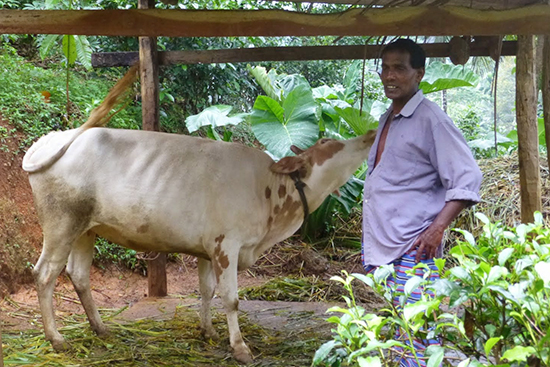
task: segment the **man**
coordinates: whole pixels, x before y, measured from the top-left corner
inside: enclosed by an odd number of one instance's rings
[[[432,271],[432,280],[438,277],[433,258],[442,256],[442,240],[445,230],[464,208],[480,201],[478,193],[481,182],[481,173],[462,135],[447,115],[434,103],[425,98],[418,87],[425,73],[425,54],[422,48],[410,39],[399,39],[386,46],[382,52],[382,68],[380,76],[386,96],[393,102],[386,113],[381,116],[379,130],[368,160],[369,167],[364,189],[363,222],[363,265],[368,273],[381,265],[393,263],[397,276],[388,280],[388,284],[396,284],[402,287],[411,276],[404,272],[420,262],[425,263]],[[414,345],[421,356],[426,343],[422,341],[415,341]],[[405,366],[416,366],[412,358],[404,358],[400,363]],[[408,302],[414,302],[416,297],[409,297]],[[425,365],[425,361],[421,359],[419,365]],[[416,275],[422,275],[423,270],[419,270]],[[399,305],[396,298],[393,305]],[[437,341],[428,341],[431,345]]]

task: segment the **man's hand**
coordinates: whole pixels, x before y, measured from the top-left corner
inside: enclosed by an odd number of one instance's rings
[[[443,235],[445,230],[464,208],[468,206],[469,202],[456,200],[454,201],[448,201],[440,212],[436,217],[434,221],[417,239],[413,245],[412,249],[416,249],[417,253],[415,259],[417,263],[423,258],[428,260],[437,256],[437,251],[442,242]]]
[[[412,249],[416,249],[416,253],[415,262],[418,263],[422,258],[427,259],[431,259],[437,256],[437,251],[442,242],[444,231],[446,227],[442,228],[434,222],[418,237],[413,246]]]

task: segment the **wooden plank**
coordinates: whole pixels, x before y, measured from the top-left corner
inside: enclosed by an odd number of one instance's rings
[[[4,367],[3,359],[3,355],[2,338],[2,322],[0,319],[0,367]]]
[[[401,6],[430,5],[447,5],[467,7],[475,9],[509,9],[522,7],[536,4],[545,3],[546,0],[510,0],[506,1],[500,0],[420,0],[316,0],[315,3],[336,4],[341,4],[358,5],[372,7]],[[291,2],[300,3],[311,3],[311,0],[294,0]],[[289,0],[266,0],[271,2],[287,1]]]
[[[150,37],[139,37],[139,44],[140,75],[141,83],[142,111],[143,130],[159,131],[159,85],[157,43],[156,38]],[[148,297],[163,297],[167,296],[166,253],[153,253],[149,255],[155,259],[148,261],[147,269],[148,273]],[[153,0],[138,0],[138,8],[145,9],[155,6]]]
[[[542,92],[543,108],[543,112],[545,131],[545,138],[547,149],[547,163],[550,168],[550,35],[545,35],[543,43],[542,73],[542,81],[541,86]]]
[[[371,59],[379,58],[380,52],[383,46],[375,45],[351,45],[347,46],[316,46],[294,47],[272,47],[208,50],[196,50],[159,52],[159,65],[214,63],[228,63],[274,61],[334,60],[342,59],[349,60],[366,58]],[[111,67],[132,65],[138,58],[138,52],[111,52],[107,53],[92,53],[92,67]],[[445,43],[422,44],[427,57],[449,57],[449,45]],[[490,56],[486,45],[472,42],[470,56]],[[502,47],[502,56],[509,56],[516,55],[517,47],[517,41],[504,41]]]
[[[341,13],[321,14],[300,13],[281,10],[173,10],[151,9],[109,10],[20,10],[0,9],[0,34],[64,34],[120,36],[216,37],[239,36],[371,36],[398,35],[486,35],[517,34],[521,35],[550,34],[550,5],[535,5],[511,10],[478,10],[461,7],[413,6],[409,7],[371,8],[355,8]]]
[[[518,53],[516,61],[516,109],[518,137],[518,151],[520,175],[521,219],[523,223],[533,222],[533,211],[541,211],[542,204],[541,199],[541,189],[539,163],[537,108],[537,103],[535,81],[535,44],[533,36],[518,36]]]

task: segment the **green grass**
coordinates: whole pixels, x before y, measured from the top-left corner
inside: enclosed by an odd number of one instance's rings
[[[14,49],[4,44],[0,48],[0,115],[26,136],[23,145],[28,146],[39,137],[53,130],[65,129],[71,126],[78,126],[84,122],[93,108],[99,105],[110,89],[126,70],[111,70],[100,75],[94,71],[81,73],[75,70],[70,73],[69,89],[70,103],[69,113],[67,116],[66,73],[59,65],[53,64],[46,68],[39,67],[17,55]],[[140,108],[132,103],[127,108],[113,118],[110,124],[112,127],[137,129],[141,124],[141,117]],[[45,100],[42,91],[48,91],[51,95],[49,104]]]

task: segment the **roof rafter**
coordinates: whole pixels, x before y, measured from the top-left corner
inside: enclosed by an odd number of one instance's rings
[[[135,10],[0,10],[0,34],[65,34],[119,36],[217,37],[240,36],[337,36],[432,35],[436,36],[451,35],[492,35],[515,34],[521,35],[550,34],[550,5],[535,5],[513,10],[476,10],[460,7],[421,6],[361,9],[351,9],[342,13],[326,14],[308,14],[279,10],[165,10],[157,9]]]
[[[316,0],[315,3],[334,4],[340,4],[355,5],[371,7],[389,7],[424,6],[457,6],[475,9],[492,9],[496,10],[513,9],[538,4],[546,4],[545,0]],[[293,0],[293,2],[304,3],[310,3],[312,0]],[[285,1],[283,0],[267,0],[272,2]]]
[[[214,63],[258,62],[273,61],[335,60],[370,59],[379,58],[384,45],[349,45],[347,46],[312,46],[290,47],[270,47],[210,50],[162,51],[158,53],[159,65]],[[99,67],[128,66],[134,64],[139,58],[138,52],[110,52],[106,53],[92,53],[92,66]],[[425,51],[427,57],[448,57],[450,52],[450,45],[446,43],[435,43],[431,44],[421,44]],[[471,42],[470,47],[470,56],[489,56],[490,52],[487,45],[480,42]],[[502,43],[501,56],[517,55],[517,41],[506,41]]]

